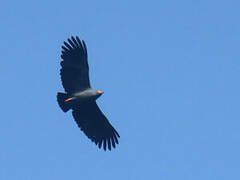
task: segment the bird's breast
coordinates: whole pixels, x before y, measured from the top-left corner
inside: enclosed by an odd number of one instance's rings
[[[77,101],[79,102],[88,101],[96,100],[99,96],[97,95],[95,91],[91,90],[84,90],[86,91],[79,92],[73,95],[75,96]]]

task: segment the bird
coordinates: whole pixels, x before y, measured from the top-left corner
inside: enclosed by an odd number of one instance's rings
[[[62,60],[60,63],[61,67],[60,72],[61,80],[65,93],[61,92],[57,92],[57,101],[62,111],[66,113],[70,110],[72,110],[72,115],[79,128],[85,133],[85,135],[99,147],[99,149],[103,148],[106,152],[106,149],[110,150],[115,147],[119,142],[120,135],[110,123],[97,104],[96,101],[104,92],[100,90],[95,90],[91,88],[89,77],[89,73],[88,56],[86,43],[77,36],[72,36],[63,42],[61,58]]]

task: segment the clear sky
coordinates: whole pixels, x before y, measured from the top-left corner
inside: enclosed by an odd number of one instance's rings
[[[121,180],[125,179],[134,180],[230,180],[240,179],[240,109],[240,50],[240,20],[239,2],[232,0],[193,1],[189,0],[152,1],[127,0],[115,1],[81,1],[77,0],[61,1],[2,1],[0,15],[1,22],[0,35],[0,50],[1,54],[0,67],[1,96],[0,145],[0,180],[73,180],[77,179],[96,180]],[[88,47],[91,83],[93,88],[106,92],[98,100],[99,105],[121,136],[119,146],[111,152],[100,150],[81,132],[74,121],[70,112],[64,114],[56,103],[56,93],[63,90],[59,76],[61,45],[70,35],[77,35],[86,41]]]

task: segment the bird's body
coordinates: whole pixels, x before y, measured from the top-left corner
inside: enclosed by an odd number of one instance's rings
[[[83,91],[78,92],[73,94],[73,99],[74,97],[76,102],[77,101],[79,103],[83,103],[87,101],[93,101],[95,100],[103,94],[101,93],[98,92],[98,91],[88,88],[90,89],[87,89]]]
[[[116,130],[112,126],[104,115],[101,111],[96,103],[96,99],[100,97],[104,93],[101,91],[97,91],[92,89],[90,85],[89,76],[89,72],[87,52],[86,44],[77,37],[76,38],[72,37],[71,39],[68,39],[69,44],[65,42],[64,43],[62,54],[61,56],[63,60],[61,63],[62,67],[60,71],[62,83],[66,93],[57,93],[57,100],[61,109],[65,112],[71,109],[73,110],[72,113],[74,118],[81,130],[82,130],[100,149],[102,145],[105,151],[107,146],[109,150],[117,144],[118,144],[118,138],[120,137]]]

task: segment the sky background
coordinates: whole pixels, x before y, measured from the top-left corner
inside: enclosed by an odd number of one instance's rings
[[[239,2],[232,0],[193,1],[187,0],[153,1],[126,0],[116,1],[77,1],[72,0],[66,1],[24,1],[2,1],[0,15],[1,25],[0,32],[0,50],[1,54],[0,67],[1,97],[0,144],[0,180],[64,180],[68,179],[107,180],[144,180],[148,179],[159,180],[240,180],[240,110],[240,86],[239,82],[240,72],[240,22]],[[93,88],[106,92],[97,100],[100,107],[121,136],[119,146],[111,152],[100,150],[80,131],[72,117],[71,112],[63,113],[56,103],[56,93],[63,90],[59,76],[61,45],[70,35],[77,35],[86,41],[89,55],[90,77]]]

